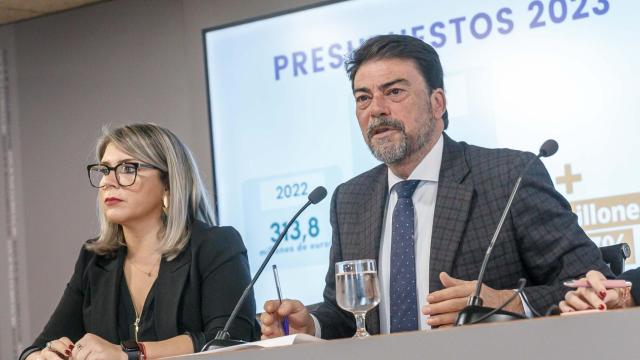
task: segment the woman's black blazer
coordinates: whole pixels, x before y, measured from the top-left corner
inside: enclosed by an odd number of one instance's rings
[[[246,249],[239,234],[234,228],[209,226],[201,222],[194,222],[191,227],[191,235],[189,243],[177,257],[171,261],[162,260],[155,286],[155,329],[159,341],[189,332],[196,346],[214,338],[218,330],[222,329],[244,289],[251,280]],[[75,342],[87,333],[93,333],[116,345],[125,339],[119,339],[117,329],[117,314],[120,284],[126,252],[123,246],[112,256],[101,256],[87,250],[83,246],[76,264],[74,272],[57,307],[42,332],[31,346],[24,351],[21,358],[36,349],[43,349],[46,342],[65,336]],[[255,319],[255,301],[252,294],[247,299],[230,330],[231,337],[250,341],[259,338],[259,328]]]

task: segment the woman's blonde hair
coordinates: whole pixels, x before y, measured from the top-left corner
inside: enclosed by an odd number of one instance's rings
[[[100,162],[108,145],[112,144],[124,152],[143,162],[154,166],[161,171],[161,179],[168,190],[168,207],[162,216],[163,227],[160,233],[160,250],[164,257],[171,260],[177,256],[189,241],[192,221],[199,220],[210,225],[214,224],[212,209],[196,165],[188,148],[168,129],[152,124],[132,124],[113,129],[103,128],[103,134],[98,140],[96,150],[98,162]],[[100,223],[100,234],[97,240],[87,244],[87,249],[101,255],[112,254],[119,246],[126,245],[121,225],[109,223],[99,202],[98,204],[98,216]]]

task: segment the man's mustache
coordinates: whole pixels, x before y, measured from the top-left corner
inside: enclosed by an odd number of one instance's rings
[[[394,130],[401,130],[404,134],[404,124],[398,120],[392,118],[386,117],[376,117],[368,124],[367,131],[367,138],[370,139],[382,128],[386,128]]]

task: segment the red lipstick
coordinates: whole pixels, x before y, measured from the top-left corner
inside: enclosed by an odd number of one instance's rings
[[[122,202],[122,200],[118,198],[114,197],[107,197],[104,201],[104,203],[108,206],[116,205],[117,204],[121,202]]]

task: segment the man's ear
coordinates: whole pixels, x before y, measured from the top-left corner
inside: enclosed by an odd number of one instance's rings
[[[442,88],[438,88],[431,91],[430,102],[433,117],[438,119],[442,119],[444,114],[446,110],[446,96]]]

